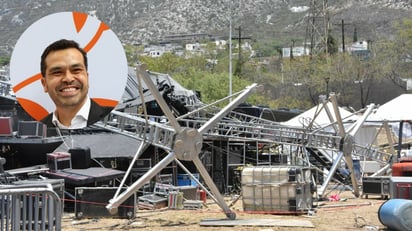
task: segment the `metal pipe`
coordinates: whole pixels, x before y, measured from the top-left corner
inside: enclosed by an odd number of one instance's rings
[[[326,189],[330,182],[333,176],[337,169],[339,164],[343,157],[343,152],[339,152],[339,153],[336,159],[335,159],[333,164],[329,171],[329,173],[324,181],[322,185],[318,191],[319,197],[323,197],[324,193],[325,193]]]
[[[224,200],[223,196],[222,196],[217,187],[214,183],[213,180],[208,173],[206,169],[201,161],[197,155],[196,157],[194,157],[192,161],[194,163],[206,184],[208,186],[215,197],[217,201],[217,203],[222,209],[228,218],[233,220],[236,219],[236,215],[228,206]]]
[[[148,171],[135,182],[130,186],[123,192],[116,197],[112,198],[106,206],[110,214],[116,214],[118,210],[118,206],[122,204],[125,201],[139,189],[145,184],[150,181],[153,177],[169,164],[175,159],[175,155],[174,152],[171,152],[163,159],[159,162],[152,168]]]
[[[220,111],[216,114],[203,125],[198,129],[199,133],[203,135],[203,134],[207,133],[209,129],[210,129],[220,120],[228,113],[241,103],[244,102],[245,99],[257,85],[258,84],[254,83],[246,88],[243,92],[227,105]]]
[[[136,152],[136,153],[133,158],[129,165],[129,166],[121,182],[117,189],[115,195],[112,197],[116,198],[120,193],[127,178],[130,174],[130,173],[133,168],[134,164],[139,157],[140,157],[143,152],[144,149],[147,148],[148,144],[144,142],[140,142],[139,146]]]
[[[177,159],[175,160],[176,162],[191,178],[193,180],[208,194],[210,198],[214,200],[217,204],[218,201],[217,200],[211,192],[202,184],[201,184],[199,180],[195,178],[193,174],[182,164],[180,160]]]
[[[145,70],[141,70],[141,68],[137,68],[137,73],[136,73],[138,77],[139,78],[143,79],[149,89],[159,105],[163,112],[166,116],[168,118],[169,122],[178,134],[182,129],[169,107],[163,98],[154,84],[150,77]]]

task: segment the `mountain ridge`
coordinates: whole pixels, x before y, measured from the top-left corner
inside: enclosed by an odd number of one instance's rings
[[[238,1],[229,5],[230,1],[194,0],[190,1],[180,0],[169,1],[165,0],[140,0],[136,1],[120,0],[63,1],[55,0],[44,1],[40,0],[5,0],[0,3],[0,22],[2,26],[0,55],[10,55],[14,45],[21,34],[33,23],[43,17],[56,12],[67,11],[79,11],[94,15],[111,27],[123,43],[134,44],[142,44],[151,41],[161,41],[165,36],[175,34],[204,33],[224,37],[229,35],[229,18],[231,18],[233,28],[232,33],[237,33],[235,29],[242,25],[243,33],[249,35],[255,40],[276,39],[286,44],[291,38],[303,43],[308,20],[311,14],[311,3],[320,4],[324,1],[294,0],[272,0]],[[412,11],[412,0],[328,0],[328,13],[330,22],[333,27],[332,32],[336,38],[340,36],[339,22],[343,20],[348,23],[346,32],[349,36],[355,24],[361,40],[376,40],[382,37],[390,36],[393,22],[409,16]],[[321,8],[317,4],[315,8]]]

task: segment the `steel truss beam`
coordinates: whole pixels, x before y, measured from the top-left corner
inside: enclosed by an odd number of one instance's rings
[[[286,126],[279,123],[234,112],[234,108],[245,100],[248,95],[257,87],[255,83],[237,94],[236,98],[225,107],[218,111],[213,108],[203,107],[176,119],[160,94],[147,72],[138,67],[137,72],[138,78],[144,81],[168,119],[167,123],[159,123],[151,121],[146,117],[114,111],[104,121],[96,123],[96,126],[140,140],[142,143],[136,152],[135,159],[139,157],[148,144],[166,150],[169,154],[124,191],[120,193],[121,184],[119,189],[106,207],[112,213],[116,213],[119,205],[148,182],[157,174],[174,160],[178,163],[182,160],[193,162],[210,191],[206,191],[222,209],[228,218],[235,219],[236,215],[227,205],[199,157],[204,139],[223,137],[229,140],[253,141],[293,145],[311,148],[336,151],[340,153],[332,166],[326,179],[320,190],[320,195],[322,195],[333,176],[341,160],[345,159],[351,171],[352,183],[354,187],[354,194],[358,195],[356,178],[354,176],[351,154],[356,154],[376,159],[382,162],[389,159],[388,154],[353,144],[353,137],[371,112],[375,105],[369,106],[367,110],[350,131],[345,132],[336,102],[332,96],[331,100],[334,105],[334,110],[337,119],[334,123],[335,132],[329,132]],[[332,113],[327,111],[329,117],[332,118]],[[196,116],[207,114],[211,117]]]

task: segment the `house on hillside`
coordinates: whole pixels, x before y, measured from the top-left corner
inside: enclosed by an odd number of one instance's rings
[[[361,59],[364,60],[369,59],[371,56],[371,52],[369,48],[369,43],[366,41],[359,41],[352,43],[347,49],[347,50],[351,55],[356,56]]]
[[[159,57],[165,53],[166,51],[165,47],[156,45],[149,45],[145,47],[143,51],[143,55],[144,55],[152,57]]]
[[[150,45],[144,48],[143,54],[152,57],[159,57],[168,52],[173,53],[174,53],[177,51],[182,50],[182,46],[181,46],[177,44],[164,44],[160,45]]]
[[[282,57],[283,57],[287,58],[292,56],[295,57],[305,56],[309,55],[310,50],[309,49],[309,48],[302,46],[297,46],[292,48],[292,52],[291,54],[291,49],[290,47],[286,48],[282,48]]]
[[[220,40],[215,40],[216,49],[221,50],[227,49],[226,48],[228,42],[225,40],[224,40],[218,39]]]
[[[186,44],[186,51],[200,51],[201,47],[201,45],[197,42],[195,43],[190,43]]]

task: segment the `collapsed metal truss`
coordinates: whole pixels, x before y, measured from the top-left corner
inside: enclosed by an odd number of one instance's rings
[[[257,88],[257,84],[253,84],[237,94],[237,97],[222,109],[217,110],[213,107],[202,107],[181,117],[176,118],[160,94],[157,88],[146,71],[139,67],[137,71],[138,78],[144,81],[168,119],[163,123],[152,121],[147,116],[140,116],[113,110],[106,120],[94,124],[99,127],[137,139],[141,142],[133,161],[139,158],[149,144],[162,149],[169,153],[160,161],[124,191],[120,193],[124,180],[119,187],[119,189],[106,207],[111,213],[115,213],[119,205],[148,182],[174,160],[184,169],[179,160],[192,161],[199,172],[207,187],[200,185],[221,208],[229,219],[235,219],[236,215],[225,202],[221,194],[203,164],[199,156],[205,139],[224,138],[230,141],[251,141],[291,145],[306,148],[313,148],[318,150],[338,152],[340,154],[336,158],[331,160],[332,165],[327,176],[318,193],[322,196],[341,162],[344,159],[350,170],[354,195],[358,196],[359,194],[356,178],[353,170],[352,155],[359,155],[385,163],[390,159],[391,155],[369,147],[364,147],[355,143],[352,139],[375,106],[371,104],[360,119],[346,132],[332,94],[331,100],[335,110],[336,122],[332,118],[332,113],[328,111],[329,116],[335,127],[335,132],[286,126],[279,123],[234,112],[234,108],[245,100],[250,93]],[[125,178],[130,170],[134,163],[132,162]]]

